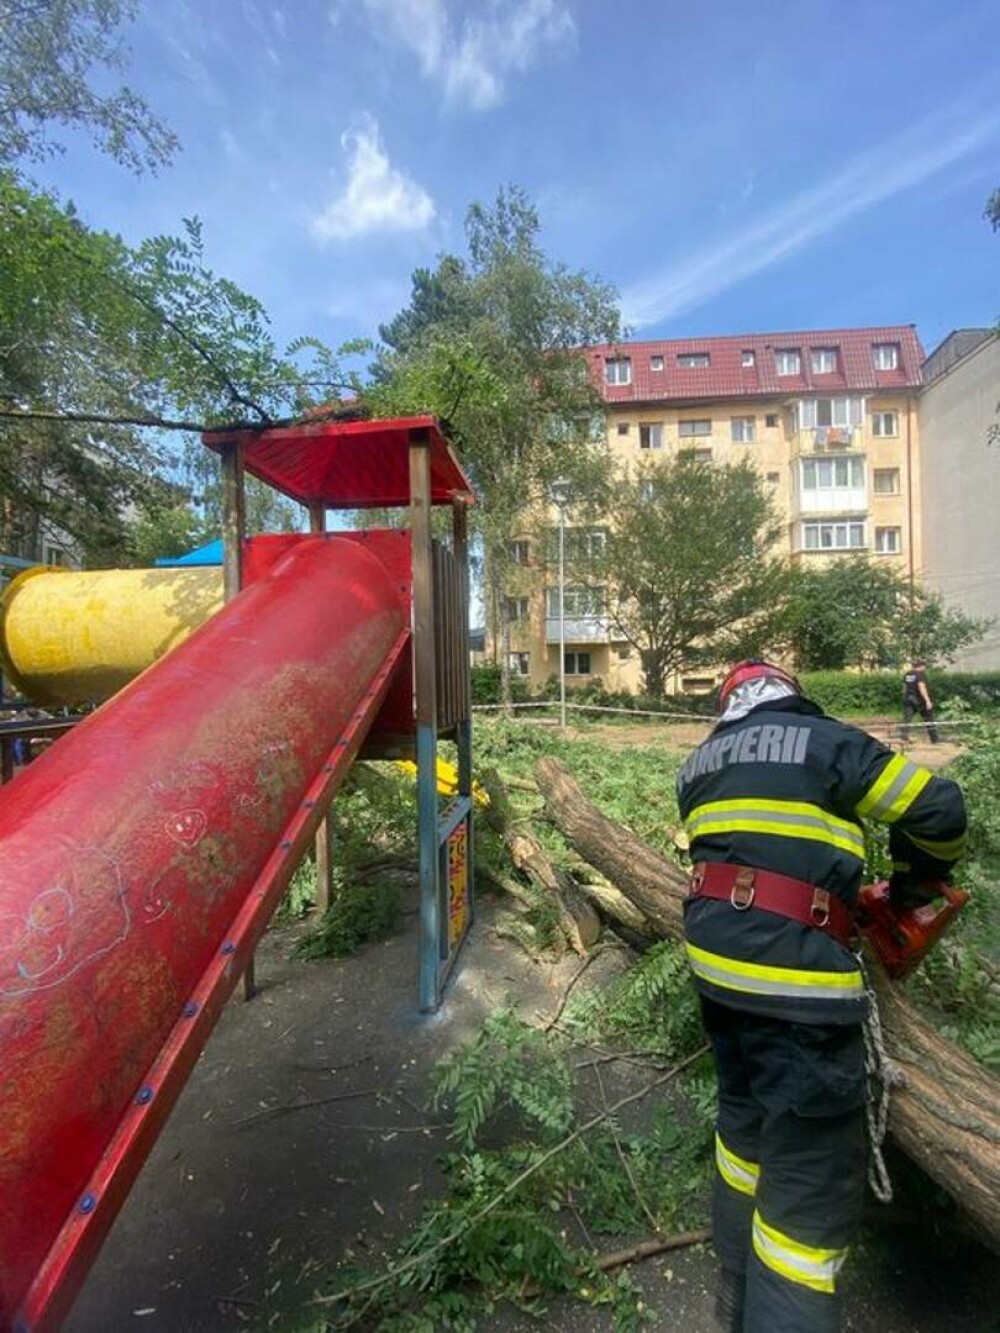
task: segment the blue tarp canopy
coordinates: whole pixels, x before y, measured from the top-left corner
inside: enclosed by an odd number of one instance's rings
[[[156,559],[155,565],[159,567],[209,566],[223,564],[223,546],[222,539],[220,538],[177,557]]]

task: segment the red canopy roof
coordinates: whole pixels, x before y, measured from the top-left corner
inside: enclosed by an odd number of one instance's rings
[[[431,504],[450,504],[454,499],[475,500],[470,484],[435,417],[419,417],[350,422],[318,421],[266,429],[207,433],[202,437],[206,446],[218,450],[225,441],[240,440],[244,443],[244,464],[247,471],[303,504],[318,502],[329,508],[342,509],[407,506],[410,500],[409,451],[414,434],[425,433],[430,455]]]

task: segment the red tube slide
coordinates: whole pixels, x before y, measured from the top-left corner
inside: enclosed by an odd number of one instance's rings
[[[219,614],[36,761],[0,793],[0,1330],[34,1333],[58,1327],[323,812],[324,804],[350,765],[402,661],[408,636],[409,587],[356,535],[303,537]]]

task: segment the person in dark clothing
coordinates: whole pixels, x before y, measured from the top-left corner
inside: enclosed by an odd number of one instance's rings
[[[927,682],[925,664],[917,659],[903,674],[903,709],[904,737],[909,737],[910,733],[909,725],[915,713],[919,713],[924,720],[930,741],[936,745],[940,739],[935,723],[933,704]]]
[[[802,694],[794,678],[776,665],[752,660],[732,668],[720,690],[721,719],[709,738],[690,755],[678,774],[678,799],[694,864],[685,913],[685,941],[714,1055],[719,1100],[713,1209],[714,1243],[721,1267],[717,1306],[721,1326],[733,1333],[834,1333],[840,1324],[836,1278],[860,1220],[866,1165],[864,1118],[867,1093],[862,1025],[867,1012],[866,988],[858,957],[851,951],[852,911],[860,887],[865,853],[862,819],[888,823],[894,864],[893,893],[931,897],[920,885],[947,877],[964,846],[966,816],[959,786],[918,767],[865,733],[829,717]]]

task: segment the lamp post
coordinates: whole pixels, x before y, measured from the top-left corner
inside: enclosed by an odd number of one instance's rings
[[[556,479],[551,485],[551,498],[558,509],[559,521],[558,566],[559,603],[559,672],[560,694],[560,724],[563,731],[566,727],[565,616],[564,598],[565,590],[565,514],[569,496],[569,482],[563,479]]]

